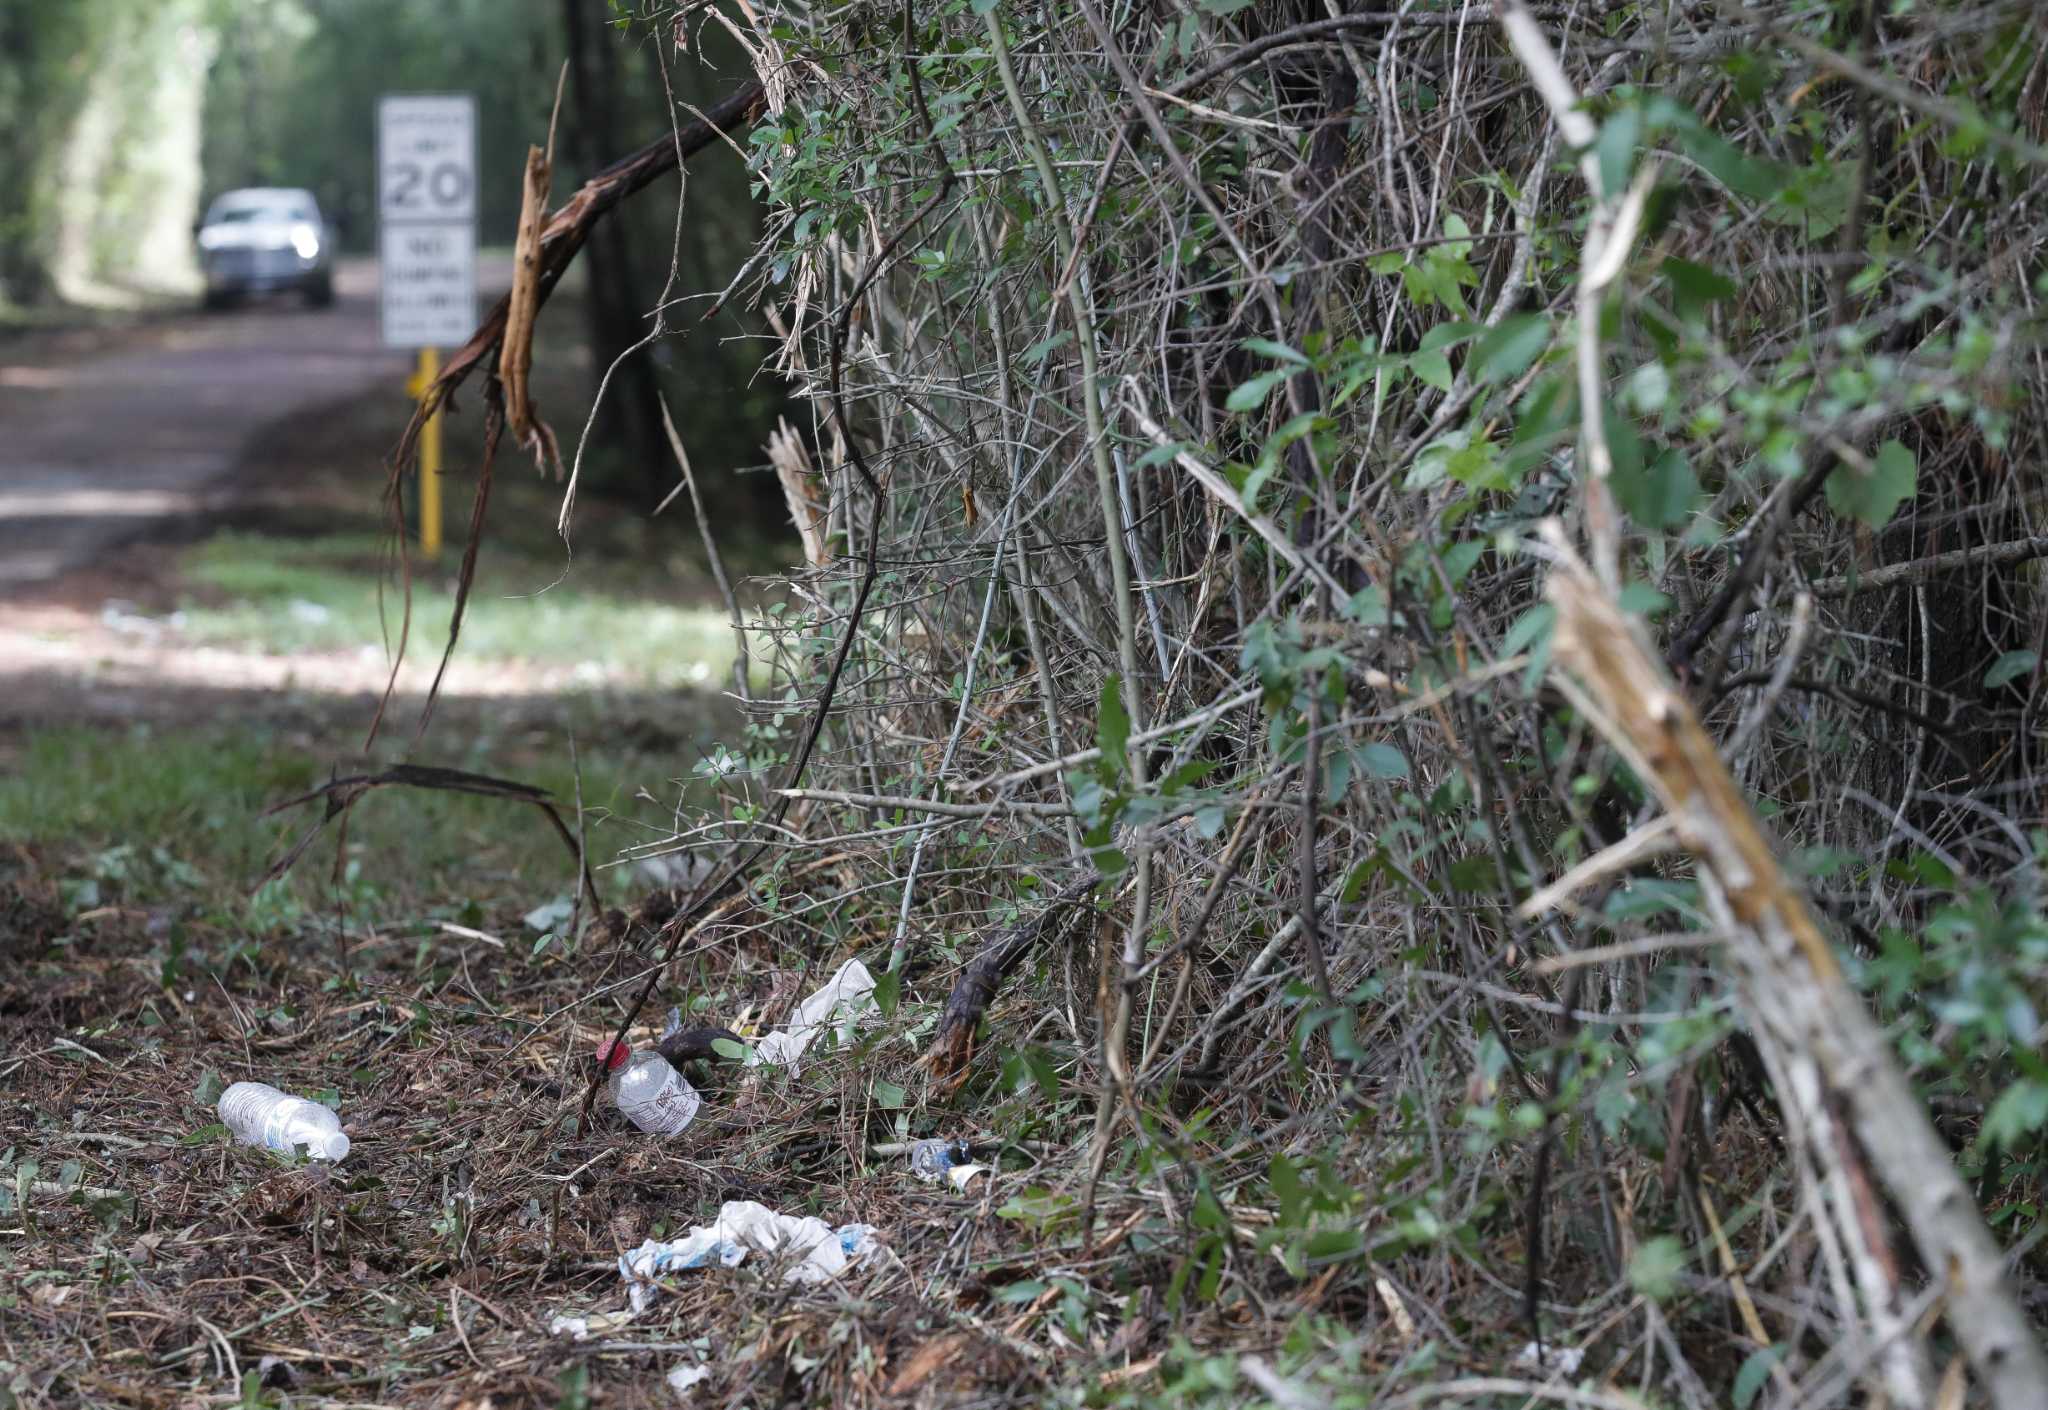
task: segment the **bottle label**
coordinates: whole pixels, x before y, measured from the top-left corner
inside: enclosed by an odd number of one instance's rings
[[[665,1136],[677,1134],[693,1122],[701,1106],[701,1099],[693,1087],[679,1076],[666,1083],[634,1113],[635,1123],[650,1134]]]

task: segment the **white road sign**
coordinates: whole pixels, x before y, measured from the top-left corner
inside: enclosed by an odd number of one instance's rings
[[[386,346],[404,348],[451,346],[464,342],[476,326],[474,227],[466,222],[384,224],[381,231],[380,254],[383,340]]]
[[[459,344],[476,326],[474,227],[476,203],[475,104],[470,94],[384,95],[378,111],[378,174],[383,340],[387,346],[410,348]]]

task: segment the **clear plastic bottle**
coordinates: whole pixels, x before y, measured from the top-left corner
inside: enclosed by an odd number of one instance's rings
[[[221,1120],[242,1143],[289,1153],[302,1146],[311,1159],[336,1163],[347,1155],[351,1144],[334,1112],[322,1104],[288,1094],[266,1083],[236,1082],[222,1092],[217,1109]]]
[[[700,1110],[701,1098],[688,1081],[659,1052],[632,1053],[628,1044],[607,1041],[598,1048],[597,1057],[609,1073],[609,1088],[615,1104],[637,1128],[652,1135],[667,1136],[680,1132],[692,1122]]]
[[[947,1177],[948,1173],[963,1159],[966,1153],[961,1145],[949,1139],[934,1138],[917,1141],[912,1147],[910,1163],[913,1171],[919,1179],[928,1182],[936,1182]]]

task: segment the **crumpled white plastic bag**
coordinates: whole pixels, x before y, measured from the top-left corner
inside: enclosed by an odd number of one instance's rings
[[[667,1383],[679,1397],[689,1400],[694,1387],[711,1378],[712,1372],[710,1367],[701,1365],[693,1366],[687,1363],[682,1363],[671,1368],[666,1377]]]
[[[1567,1376],[1576,1375],[1585,1357],[1584,1349],[1552,1345],[1543,1347],[1532,1341],[1523,1346],[1514,1359],[1517,1364],[1537,1367]]]
[[[624,1312],[610,1312],[581,1315],[558,1314],[550,1322],[548,1330],[551,1335],[566,1335],[578,1342],[589,1340],[593,1336],[617,1330],[632,1323],[635,1314]]]
[[[655,1280],[665,1273],[709,1266],[735,1267],[752,1252],[797,1259],[784,1274],[785,1281],[813,1284],[833,1279],[877,1246],[872,1226],[851,1223],[835,1229],[815,1217],[783,1215],[753,1201],[727,1201],[713,1224],[698,1227],[680,1239],[665,1241],[648,1240],[621,1257],[619,1264],[634,1312],[644,1311],[658,1291]]]
[[[835,1016],[840,1018],[837,1031],[842,1044],[851,1040],[857,1017],[873,1005],[874,977],[858,959],[848,959],[824,986],[800,1004],[784,1027],[755,1043],[747,1066],[774,1065],[796,1068],[799,1059]]]

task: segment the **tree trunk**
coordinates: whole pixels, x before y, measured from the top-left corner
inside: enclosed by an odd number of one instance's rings
[[[615,446],[626,464],[638,472],[642,487],[662,494],[671,484],[659,426],[658,385],[647,348],[626,355],[645,334],[629,221],[614,218],[595,228],[585,253],[587,333],[591,351],[594,389],[611,373],[593,432],[593,444]],[[619,136],[617,95],[622,78],[614,46],[587,0],[563,0],[565,49],[570,71],[564,142],[567,155],[586,180],[624,146]],[[613,481],[617,489],[630,492],[633,470]],[[573,454],[571,434],[564,428],[565,454]]]

